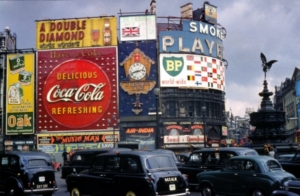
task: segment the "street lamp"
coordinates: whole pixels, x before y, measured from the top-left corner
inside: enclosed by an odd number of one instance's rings
[[[120,119],[117,120],[119,129],[118,140],[116,141],[119,141],[120,133],[120,128],[119,123],[120,125]],[[115,139],[115,131],[114,134],[114,149],[115,147],[115,142],[116,144]]]
[[[159,149],[160,147],[159,143],[160,139],[159,126],[158,108],[159,97],[160,93],[160,87],[159,89],[158,87],[154,89],[154,92],[156,100],[156,138],[155,145],[156,149]]]
[[[206,108],[205,106],[202,106],[201,111],[202,109],[203,121],[203,130],[204,142],[204,146],[206,149],[206,135],[205,126],[205,122]]]
[[[115,148],[115,125],[113,122],[113,148]],[[112,117],[115,122],[116,118],[114,114],[113,115]]]
[[[111,121],[111,119],[109,118],[107,118],[107,124],[108,122],[107,130],[109,128]]]

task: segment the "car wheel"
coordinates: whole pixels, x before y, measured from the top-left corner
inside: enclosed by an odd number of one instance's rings
[[[137,196],[137,194],[135,192],[131,191],[127,191],[125,195],[126,196]]]
[[[202,196],[215,196],[214,192],[212,188],[209,184],[205,184],[202,189],[201,194],[202,192]]]
[[[263,192],[261,190],[257,189],[255,189],[254,191],[253,189],[251,196],[264,196]]]
[[[74,187],[71,189],[70,196],[81,196],[81,194],[78,188]]]

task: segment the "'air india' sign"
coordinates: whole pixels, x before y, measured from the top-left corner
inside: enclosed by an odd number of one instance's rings
[[[108,48],[93,48],[66,50],[47,51],[38,53],[38,93],[38,131],[73,130],[77,130],[82,129],[86,130],[99,129],[106,129],[107,123],[101,122],[101,119],[106,119],[108,113],[117,113],[116,97],[117,93],[116,82],[116,47]]]

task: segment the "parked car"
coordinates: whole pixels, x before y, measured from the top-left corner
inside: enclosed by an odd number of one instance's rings
[[[295,154],[281,154],[283,155],[279,155],[277,159],[279,161],[283,161],[292,160]]]
[[[300,181],[290,181],[286,184],[285,189],[286,190],[279,190],[273,191],[272,195],[270,196],[299,196],[300,192]]]
[[[226,165],[226,161],[230,158],[234,156],[255,155],[259,154],[253,149],[241,147],[223,147],[221,148],[203,148],[199,150],[195,150],[189,157],[189,159],[183,165],[178,167],[178,168],[183,174],[187,175],[189,184],[191,188],[198,186],[197,174],[204,171],[211,170],[218,170],[224,168]]]
[[[54,192],[58,190],[56,183],[55,176],[55,171],[53,170],[51,157],[48,154],[41,152],[15,151],[11,151],[9,152],[0,154],[0,193],[4,193],[5,195],[18,196],[28,194],[37,194],[45,196],[51,196]]]
[[[189,194],[188,183],[186,177],[179,172],[173,159],[169,154],[145,151],[121,151],[117,153],[105,153],[96,156],[89,169],[79,174],[72,174],[68,176],[66,180],[67,184],[67,191],[70,192],[70,196],[101,194],[99,195],[103,195],[142,196],[146,195],[149,196],[162,195],[169,196],[173,195],[180,196]]]
[[[281,160],[279,160],[280,163],[284,170],[286,170],[286,171],[291,173],[297,177],[298,178],[300,178],[300,169],[299,171],[300,163],[300,150],[298,150],[293,156],[291,159]]]
[[[275,159],[269,156],[254,155],[256,156],[238,156],[230,158],[227,163],[225,168],[221,170],[215,171],[206,171],[198,174],[197,177],[199,185],[199,189],[203,196],[224,195],[254,195],[267,196],[271,195],[274,190],[284,190],[286,185],[290,181],[295,181],[297,180],[295,176],[283,170],[279,162]]]
[[[145,150],[149,152],[164,153],[169,155],[174,159],[174,163],[175,162],[177,166],[181,166],[182,164],[182,162],[178,161],[178,160],[174,152],[170,150],[164,149],[158,149],[154,150]]]
[[[78,173],[89,168],[91,163],[95,156],[96,156],[99,154],[110,152],[125,151],[131,151],[131,149],[125,148],[102,148],[98,149],[86,149],[78,150],[74,151],[74,152],[70,158],[70,161],[68,165],[64,165],[61,169],[61,177],[62,179],[66,179],[67,176],[74,172],[75,169],[77,173]]]

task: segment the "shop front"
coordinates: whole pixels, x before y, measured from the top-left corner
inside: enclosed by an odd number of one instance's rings
[[[196,149],[203,148],[204,146],[204,142],[206,139],[206,147],[219,147],[220,138],[218,135],[218,127],[208,126],[204,127],[202,122],[195,122],[185,121],[179,122],[173,121],[175,122],[163,122],[163,148],[171,150],[177,153],[190,152]]]
[[[15,140],[4,140],[4,145],[5,151],[31,151],[35,150],[35,143],[33,139],[31,140],[19,140],[13,139]]]
[[[66,133],[44,134],[37,134],[37,149],[44,152],[49,154],[58,161],[62,163],[62,154],[65,149],[68,154],[80,149],[88,149],[109,148],[113,148],[115,142],[119,141],[119,130],[114,130],[113,132],[109,131],[97,132],[86,132]]]

